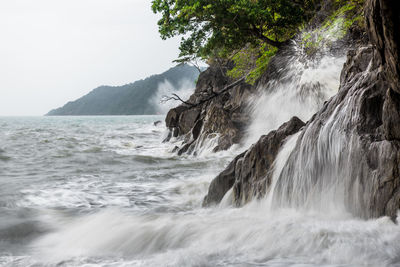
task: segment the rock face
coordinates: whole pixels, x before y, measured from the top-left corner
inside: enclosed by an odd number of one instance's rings
[[[291,76],[291,72],[296,71],[300,72],[293,63],[294,58],[299,59],[299,64],[311,69],[320,60],[327,55],[338,57],[344,56],[347,50],[342,46],[355,46],[354,40],[363,40],[362,29],[354,24],[348,29],[342,29],[343,25],[331,31],[346,31],[347,35],[333,38],[325,35],[329,47],[307,49],[313,51],[311,56],[306,50],[307,44],[301,35],[297,36],[292,40],[285,43],[269,62],[266,72],[259,78],[254,86],[242,82],[225,91],[226,87],[234,82],[226,76],[226,70],[231,68],[233,63],[229,63],[225,66],[212,66],[200,75],[195,92],[187,102],[171,110],[166,117],[166,125],[170,130],[170,134],[166,141],[173,137],[178,137],[184,140],[182,147],[177,149],[178,154],[187,153],[196,153],[198,149],[207,144],[208,140],[218,137],[217,143],[212,145],[215,151],[226,150],[234,144],[240,143],[245,135],[244,129],[250,121],[247,105],[253,99],[249,98],[262,90],[271,92],[275,89],[268,85],[277,82],[282,84],[287,83],[291,80],[302,79],[301,74]],[[338,24],[331,21],[331,17],[341,4],[334,0],[324,0],[317,4],[315,17],[308,25],[310,32],[314,33],[325,24]],[[327,85],[323,83],[315,83],[315,87],[308,90],[300,90],[302,95],[298,98],[312,98],[316,105],[320,106],[326,98],[324,90]],[[315,60],[312,64],[303,63],[309,61],[311,57]],[[321,42],[317,38],[312,42],[308,39],[311,44]],[[343,15],[341,16],[350,16],[350,14]],[[355,18],[348,18],[349,21]]]
[[[400,139],[400,107],[400,23],[400,15],[396,8],[396,1],[392,0],[372,0],[367,2],[366,8],[367,24],[369,29],[369,33],[371,41],[374,44],[381,62],[381,66],[384,70],[385,79],[389,83],[389,87],[383,111],[383,122],[385,130],[385,137],[390,140]]]
[[[248,202],[255,197],[260,197],[264,196],[268,187],[271,183],[271,172],[269,172],[279,150],[287,137],[299,131],[305,124],[299,119],[294,116],[291,120],[283,124],[279,129],[261,137],[259,141],[253,145],[245,152],[236,157],[228,166],[225,170],[214,179],[210,185],[208,193],[203,202],[203,206],[219,203],[227,191],[233,187],[236,205],[240,205]]]
[[[171,135],[167,140],[172,136],[176,137],[181,136],[185,139],[183,147],[179,149],[179,154],[186,152],[192,152],[196,144],[205,142],[209,139],[219,136],[218,142],[213,151],[218,151],[227,149],[232,145],[238,143],[243,133],[243,130],[248,120],[244,110],[247,97],[256,89],[242,81],[236,82],[226,77],[224,70],[216,66],[212,66],[200,74],[194,93],[187,102],[188,104],[183,103],[179,106],[169,111],[166,118],[166,125],[171,130]]]
[[[269,189],[273,194],[272,205],[280,207],[307,207],[324,211],[332,209],[341,209],[363,218],[377,217],[386,215],[394,218],[400,206],[400,125],[399,48],[400,19],[393,0],[369,0],[366,5],[367,24],[372,45],[358,47],[350,51],[341,76],[341,84],[338,94],[325,103],[323,107],[302,129],[295,145],[278,176],[274,188],[270,188],[272,165],[287,135],[295,132],[302,126],[300,122],[294,124],[291,131],[284,131],[288,125],[293,124],[293,120],[280,128],[261,138],[259,142],[237,158],[211,183],[208,194],[203,204],[217,203],[229,189],[233,187],[233,199],[237,205],[242,205],[255,196],[265,194]]]

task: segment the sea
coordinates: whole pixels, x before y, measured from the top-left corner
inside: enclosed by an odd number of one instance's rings
[[[263,200],[254,201],[240,208],[232,206],[226,198],[219,206],[203,208],[202,202],[211,181],[243,147],[234,147],[229,151],[214,153],[205,150],[197,155],[178,156],[172,151],[180,141],[163,142],[167,134],[165,123],[154,123],[164,120],[164,116],[114,116],[84,117],[0,117],[0,266],[108,266],[330,266],[400,266],[400,226],[387,217],[370,220],[357,219],[348,214],[333,214],[297,209],[273,209]]]

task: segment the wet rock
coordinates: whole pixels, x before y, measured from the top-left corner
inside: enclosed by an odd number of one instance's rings
[[[400,120],[399,114],[398,95],[391,87],[393,83],[388,77],[387,73],[390,69],[380,53],[375,47],[370,46],[359,48],[351,52],[342,72],[341,86],[338,94],[326,103],[324,107],[309,121],[300,135],[294,148],[279,177],[274,193],[274,205],[280,206],[299,207],[311,206],[323,210],[329,208],[329,203],[342,207],[354,215],[363,218],[371,218],[383,216],[395,217],[400,206],[400,143],[398,139]]]
[[[203,201],[203,205],[204,207],[219,203],[227,192],[231,189],[234,183],[236,178],[235,173],[236,165],[239,160],[243,158],[245,152],[236,156],[234,160],[215,178],[214,178],[209,187],[208,193],[205,197]]]
[[[179,118],[179,126],[178,124],[179,134],[182,135],[186,134],[190,131],[197,120],[200,114],[200,108],[190,108],[181,113],[181,114]]]
[[[390,140],[400,140],[400,125],[399,127],[400,111],[400,14],[397,10],[397,3],[393,0],[369,0],[366,5],[366,20],[371,41],[374,45],[379,57],[380,62],[380,66],[383,70],[382,72],[388,84],[388,90],[386,94],[386,99],[383,112],[383,117],[385,133],[386,138]]]
[[[153,126],[157,126],[161,124],[163,122],[159,120],[157,122],[156,120],[153,124],[155,125]]]
[[[169,111],[166,118],[166,124],[174,137],[181,137],[184,141],[182,147],[179,151],[182,153],[188,153],[193,151],[197,143],[205,143],[216,136],[220,137],[214,151],[226,150],[234,144],[239,143],[243,133],[243,129],[248,121],[247,115],[243,111],[246,105],[246,101],[248,97],[256,88],[245,83],[239,83],[228,90],[224,91],[224,89],[235,81],[226,77],[226,68],[222,68],[218,66],[211,66],[207,70],[200,74],[194,94],[188,100],[188,104],[183,103],[179,106]]]
[[[398,1],[392,0],[367,0],[365,11],[367,25],[371,42],[373,43],[381,58],[385,72],[386,77],[389,82],[392,89],[400,94],[400,14],[398,11]]]
[[[172,109],[168,112],[165,120],[167,127],[171,128],[175,128],[179,126],[179,119],[182,113],[188,109],[188,107],[184,105],[181,105],[177,107]]]
[[[393,90],[388,88],[387,92],[386,99],[383,110],[385,137],[389,140],[400,140],[400,95]]]
[[[368,0],[366,6],[367,24],[372,45],[358,47],[350,51],[342,72],[340,88],[338,94],[325,103],[321,110],[314,115],[301,130],[296,143],[277,178],[272,201],[273,205],[292,208],[309,207],[325,211],[335,206],[362,218],[371,218],[385,216],[395,218],[400,206],[400,125],[399,49],[400,19],[394,0]],[[283,127],[263,137],[244,154],[238,156],[210,185],[209,192],[204,201],[205,205],[219,202],[232,185],[235,205],[242,205],[255,197],[264,195],[271,185],[271,168],[279,150],[287,136]]]
[[[291,120],[283,124],[279,129],[261,137],[260,140],[245,152],[235,158],[222,173],[215,178],[210,185],[208,193],[203,202],[203,206],[208,206],[215,203],[219,203],[227,191],[233,187],[233,192],[235,201],[238,206],[248,202],[255,197],[261,197],[265,195],[267,187],[271,183],[270,171],[277,154],[280,148],[288,136],[292,135],[299,131],[305,124],[298,118],[294,116]]]

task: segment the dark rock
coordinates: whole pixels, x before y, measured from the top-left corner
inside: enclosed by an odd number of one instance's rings
[[[161,124],[163,122],[159,120],[160,121],[156,121],[153,123],[155,127],[156,126],[157,126]]]
[[[171,128],[175,128],[179,126],[179,119],[182,112],[187,110],[189,108],[183,105],[181,105],[177,107],[172,109],[168,112],[165,120],[167,127]]]
[[[382,133],[382,121],[381,117],[387,85],[379,65],[379,59],[371,46],[351,51],[342,73],[341,84],[338,94],[328,101],[320,111],[309,121],[299,137],[296,144],[279,177],[274,192],[274,205],[281,206],[300,207],[311,205],[324,209],[323,203],[335,203],[355,215],[365,218],[376,217],[384,215],[393,215],[392,211],[379,207],[389,196],[380,191],[380,182],[388,178],[388,161],[396,165],[396,147],[386,141]],[[378,199],[374,200],[376,192]],[[370,69],[373,65],[377,69]]]
[[[198,141],[203,143],[216,136],[219,137],[217,145],[213,151],[227,150],[231,145],[239,143],[243,133],[243,129],[248,121],[247,115],[243,111],[246,105],[246,101],[248,97],[256,88],[245,83],[240,83],[225,91],[224,90],[227,86],[235,82],[226,76],[226,68],[222,68],[218,66],[210,66],[207,70],[200,74],[194,94],[187,101],[190,105],[183,103],[179,106],[169,111],[166,118],[166,124],[175,137],[181,137],[184,141],[179,153],[187,153],[192,152]]]
[[[280,175],[274,193],[274,205],[297,207],[318,203],[322,207],[322,201],[343,205],[347,211],[359,217],[366,218],[385,216],[395,217],[400,206],[400,143],[398,139],[400,133],[399,96],[392,88],[393,82],[387,73],[392,71],[378,50],[370,46],[359,48],[349,53],[349,57],[343,69],[339,93],[326,103],[325,107],[314,116],[307,124]]]
[[[299,131],[305,124],[298,118],[294,116],[291,120],[283,124],[279,129],[261,137],[260,140],[245,152],[235,158],[222,173],[215,178],[210,185],[208,193],[203,202],[204,206],[220,202],[226,192],[233,187],[234,200],[238,206],[249,201],[256,196],[260,197],[265,195],[267,187],[270,183],[271,178],[268,174],[270,169],[279,150],[287,137]]]
[[[189,150],[191,145],[192,145],[193,142],[189,143],[186,144],[178,150],[178,154],[179,156],[183,154],[184,153],[185,153]]]
[[[200,109],[198,108],[190,108],[188,109],[183,111],[180,115],[179,120],[179,124],[178,126],[180,135],[186,134],[190,131],[197,120],[200,114]]]
[[[396,139],[400,140],[400,128],[399,124],[400,120],[400,105],[400,45],[400,13],[397,11],[398,7],[398,3],[393,0],[369,0],[366,5],[366,12],[367,24],[371,41],[374,45],[379,55],[380,67],[384,69],[385,80],[387,80],[389,89],[388,89],[383,111],[383,117],[385,133],[386,138],[390,140]]]
[[[199,136],[201,132],[203,124],[203,120],[197,120],[197,121],[192,130],[192,134],[193,140],[196,140]]]
[[[386,99],[383,109],[385,136],[388,140],[396,140],[394,139],[400,140],[400,95],[393,90],[388,88],[387,92]]]
[[[169,131],[166,138],[162,141],[164,142],[162,143],[169,142],[172,137],[173,133],[172,131]]]
[[[367,24],[371,41],[374,46],[362,46],[350,51],[342,72],[340,88],[338,94],[325,103],[321,110],[314,115],[300,133],[294,147],[276,181],[272,202],[274,206],[305,207],[309,206],[326,210],[333,204],[343,207],[352,214],[364,218],[387,216],[395,218],[400,206],[400,123],[399,51],[400,17],[396,7],[397,2],[393,0],[368,0],[366,6]],[[290,128],[291,123],[263,137],[245,153],[238,156],[210,185],[209,192],[204,201],[204,205],[219,202],[232,185],[234,202],[239,206],[256,197],[265,195],[271,184],[271,167],[286,137],[299,129],[302,124],[297,122]]]
[[[389,82],[392,89],[400,94],[400,14],[398,11],[398,1],[392,0],[367,0],[365,11],[368,30],[371,42],[375,45],[378,52],[382,60],[383,64],[382,66],[386,69],[385,75]]]
[[[226,167],[224,171],[219,174],[216,178],[214,178],[209,187],[208,193],[205,197],[203,201],[203,206],[208,206],[219,203],[227,192],[231,189],[235,181],[236,176],[235,175],[235,171],[236,165],[239,159],[242,159],[245,153],[244,151],[243,153],[235,157],[235,159]]]

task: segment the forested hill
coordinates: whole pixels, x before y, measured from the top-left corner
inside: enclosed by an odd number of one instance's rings
[[[69,102],[62,107],[50,111],[47,115],[51,116],[64,115],[132,115],[157,114],[157,109],[156,105],[151,103],[150,99],[156,95],[160,84],[168,81],[170,85],[177,90],[184,84],[194,84],[199,74],[198,70],[194,67],[187,65],[181,65],[172,68],[161,74],[151,76],[143,80],[139,80],[133,83],[120,86],[101,86],[93,90],[86,95],[74,101]]]

